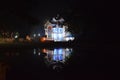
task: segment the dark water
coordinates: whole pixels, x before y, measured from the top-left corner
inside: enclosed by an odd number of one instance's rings
[[[26,47],[18,48],[13,48],[1,49],[0,52],[0,80],[70,80],[68,79],[75,80],[75,79],[82,80],[90,80],[88,79],[97,80],[103,80],[104,78],[104,55],[98,52],[97,54],[96,49],[96,47],[94,46],[80,47],[82,46],[76,46],[74,47],[64,47],[46,48],[36,47],[30,48]]]

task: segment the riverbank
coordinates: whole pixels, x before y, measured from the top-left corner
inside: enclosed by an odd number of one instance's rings
[[[32,47],[30,48],[35,47],[72,47],[76,45],[72,42],[3,42],[5,43],[0,43],[0,47],[1,49],[4,48],[21,48],[26,47],[24,48],[30,47],[28,48]]]

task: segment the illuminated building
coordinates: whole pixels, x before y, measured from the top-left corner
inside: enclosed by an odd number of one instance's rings
[[[66,30],[68,27],[64,25],[64,19],[58,15],[56,16],[58,17],[53,17],[52,20],[46,22],[44,26],[45,28],[45,34],[47,38],[46,37],[47,40],[60,41],[67,41],[72,40],[70,41],[74,40],[74,37],[73,36],[69,36],[69,38],[67,35],[68,31]]]

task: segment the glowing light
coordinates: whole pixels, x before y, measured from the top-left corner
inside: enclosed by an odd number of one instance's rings
[[[60,33],[63,33],[63,28],[58,28],[58,32]]]
[[[53,35],[53,39],[56,40],[57,40],[57,34],[55,32]]]
[[[63,54],[62,50],[63,51],[62,49],[58,49],[58,53],[61,54]]]
[[[68,40],[69,42],[69,38],[65,38],[67,42]]]
[[[34,37],[36,37],[36,34],[33,34]]]
[[[45,39],[47,38],[43,37],[41,38],[41,42],[43,42],[47,40]]]
[[[40,33],[38,33],[38,36],[40,36]]]
[[[63,60],[63,50],[61,49],[54,49],[54,53],[53,60],[58,61]]]
[[[47,53],[47,50],[45,49],[42,50],[43,53]]]
[[[33,53],[36,54],[36,50],[35,48]]]
[[[63,39],[63,35],[62,34],[58,34],[58,40],[61,41]]]
[[[15,38],[18,38],[17,34],[16,36],[15,34]]]
[[[59,59],[59,60],[63,60],[63,49],[58,49],[58,51],[59,57],[58,55]]]
[[[29,37],[27,34],[26,39],[29,41],[31,41],[30,35]]]
[[[57,28],[53,28],[52,31],[53,29],[53,33],[57,33]]]
[[[40,55],[40,52],[37,54]]]
[[[64,37],[64,33],[63,35],[64,29],[62,28],[53,28],[53,32],[52,37],[54,40],[55,41],[62,41]]]
[[[72,41],[76,38],[72,37],[66,37],[65,39],[66,41],[70,41],[71,40]]]
[[[66,49],[60,48],[56,48],[52,50],[46,49],[44,49],[41,51],[46,50],[45,52],[47,53],[47,57],[46,57],[49,62],[51,63],[55,61],[55,62],[59,61],[63,63],[70,57],[72,50],[72,48],[64,48]]]
[[[69,48],[66,48],[66,51],[69,51]]]

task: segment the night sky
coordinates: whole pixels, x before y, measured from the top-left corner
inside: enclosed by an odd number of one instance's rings
[[[42,31],[45,20],[50,18],[56,16],[56,14],[59,14],[65,18],[66,22],[70,23],[70,27],[71,31],[73,28],[73,32],[78,33],[79,33],[82,31],[95,31],[97,25],[100,24],[99,22],[102,16],[103,16],[104,6],[104,1],[100,0],[99,1],[93,0],[88,0],[90,1],[85,0],[81,1],[83,0],[8,0],[2,0],[4,1],[0,1],[0,30],[9,31],[17,31],[22,32],[29,33],[33,30],[40,29]]]

